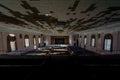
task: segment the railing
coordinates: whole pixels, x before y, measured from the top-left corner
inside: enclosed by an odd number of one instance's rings
[[[7,53],[5,50],[0,50],[0,54],[3,54]]]
[[[66,47],[70,45],[68,44],[52,44],[47,46],[51,47]]]
[[[97,55],[98,53],[88,50],[86,50],[86,49],[74,46],[68,46],[68,52],[73,55]]]
[[[0,50],[0,55],[20,55],[24,53],[26,51],[22,50],[14,51],[8,52],[5,50]]]

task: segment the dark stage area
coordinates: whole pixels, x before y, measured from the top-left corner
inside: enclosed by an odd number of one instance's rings
[[[65,44],[65,39],[63,38],[55,38],[55,44]]]

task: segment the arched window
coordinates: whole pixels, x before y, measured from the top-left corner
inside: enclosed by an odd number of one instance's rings
[[[40,47],[41,39],[40,35],[38,38],[38,43],[39,43],[38,47]]]
[[[87,44],[87,36],[84,36],[84,46],[88,45]]]
[[[79,39],[79,46],[81,46],[82,42],[82,36],[80,36]]]
[[[33,42],[34,48],[35,50],[37,46],[36,45],[36,36],[34,34],[33,38]]]
[[[79,40],[77,38],[76,43],[77,48],[79,44]]]
[[[39,35],[38,40],[39,45],[41,43],[41,39]]]
[[[20,39],[22,39],[22,34],[19,35]]]
[[[8,52],[14,51],[18,50],[17,49],[16,37],[15,34],[9,34],[7,37],[7,44]]]
[[[110,34],[106,34],[104,37],[104,42],[103,49],[106,51],[112,51],[113,40],[113,36]]]
[[[77,33],[76,38],[76,45],[78,48],[79,44],[79,35]]]
[[[91,38],[91,44],[90,42],[91,46],[91,47],[95,47],[96,41],[95,35],[92,35]]]
[[[30,46],[29,37],[28,35],[25,35],[24,39],[25,41],[25,46],[26,48]]]

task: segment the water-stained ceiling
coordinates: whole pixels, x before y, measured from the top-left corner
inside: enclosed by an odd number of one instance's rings
[[[101,25],[113,22],[120,21],[120,0],[0,0],[0,22],[2,22],[8,24],[12,24],[21,26],[21,28],[23,27],[29,29],[39,31],[46,34],[67,34],[93,28],[101,26]]]

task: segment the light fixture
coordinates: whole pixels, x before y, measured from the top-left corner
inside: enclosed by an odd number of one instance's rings
[[[44,15],[46,16],[50,16],[52,15],[48,13],[46,14]]]

